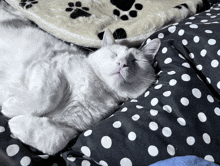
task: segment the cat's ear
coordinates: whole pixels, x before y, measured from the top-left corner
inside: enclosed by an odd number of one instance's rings
[[[104,33],[104,34],[102,42],[102,47],[109,46],[115,44],[115,41],[113,35],[109,29],[106,29]]]
[[[155,55],[156,55],[160,47],[161,43],[160,39],[156,39],[158,38],[154,39],[147,44],[145,43],[146,44],[142,45],[141,50],[142,51],[147,55],[151,55],[154,60]]]

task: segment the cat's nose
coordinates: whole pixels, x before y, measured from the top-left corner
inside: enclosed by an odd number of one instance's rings
[[[127,61],[124,59],[120,59],[118,62],[118,64],[121,68],[126,67],[127,67]]]

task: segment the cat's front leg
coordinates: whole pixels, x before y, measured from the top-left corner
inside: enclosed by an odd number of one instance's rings
[[[37,117],[29,115],[19,115],[9,120],[9,126],[12,133],[12,134],[24,143],[29,145],[41,151],[46,154],[53,155],[62,150],[72,138],[74,138],[78,132],[74,129],[69,127],[58,124],[56,124],[48,118],[46,117]]]

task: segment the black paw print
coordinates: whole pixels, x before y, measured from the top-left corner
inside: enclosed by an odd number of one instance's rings
[[[111,3],[117,7],[119,9],[115,9],[113,12],[113,14],[119,17],[123,20],[125,20],[123,21],[129,20],[129,16],[133,18],[137,17],[138,13],[138,10],[142,10],[143,9],[143,5],[139,3],[134,4],[135,2],[135,0],[111,0]],[[120,10],[122,10],[122,12],[126,12],[126,14],[121,15]],[[134,5],[135,10],[130,10]],[[127,11],[129,11],[128,13],[127,15]]]
[[[20,6],[26,9],[28,9],[32,7],[33,5],[38,3],[38,1],[34,0],[21,0],[21,2],[19,4]]]
[[[182,5],[183,6],[188,9],[189,9],[188,5],[185,3],[183,4],[181,4],[174,7],[174,8],[181,9],[182,9]]]
[[[68,5],[70,7],[66,8],[66,12],[72,12],[70,15],[71,18],[74,19],[78,18],[79,17],[83,17],[81,16],[88,17],[92,15],[86,11],[89,11],[89,8],[87,7],[82,7],[82,3],[80,1],[76,1],[78,2],[75,2],[75,5],[73,2],[69,2]]]
[[[115,39],[123,39],[127,37],[127,35],[126,31],[122,28],[120,28],[116,29],[113,33],[114,40]],[[102,32],[101,32],[97,35],[100,40],[102,40],[104,35],[104,31]]]

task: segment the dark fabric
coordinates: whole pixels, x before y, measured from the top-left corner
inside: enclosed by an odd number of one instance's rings
[[[173,25],[152,35],[151,39],[159,37],[162,41],[162,46],[156,58],[158,77],[157,81],[149,90],[136,100],[127,101],[113,116],[103,121],[80,135],[75,144],[74,141],[62,153],[55,156],[47,156],[25,145],[11,135],[7,124],[8,120],[0,113],[0,146],[3,153],[17,165],[25,166],[30,165],[61,166],[66,165],[98,165],[98,163],[111,166],[124,165],[147,165],[176,156],[189,155],[195,155],[220,164],[220,150],[219,146],[220,142],[220,111],[219,107],[220,77],[219,63],[220,53],[219,48],[220,10],[217,4],[210,11],[206,11],[194,17],[189,18],[178,24]],[[210,0],[208,2],[214,2]]]
[[[0,144],[1,152],[6,154],[4,155],[6,156],[0,156],[0,163],[0,165],[4,165],[1,162],[3,162],[3,160],[1,159],[8,157],[7,160],[11,161],[15,166],[57,166],[61,166],[65,165],[65,164],[64,160],[60,157],[60,153],[56,156],[51,156],[45,155],[28,146],[23,144],[19,140],[14,138],[14,137],[10,132],[8,125],[8,118],[4,117],[0,112]]]
[[[152,35],[151,39],[159,37],[162,41],[161,49],[156,57],[158,76],[157,82],[145,93],[137,99],[128,101],[111,117],[103,121],[89,130],[80,135],[72,149],[62,154],[68,165],[79,165],[88,164],[95,165],[99,164],[112,166],[123,165],[135,165],[139,166],[152,164],[158,161],[177,156],[194,155],[212,162],[220,163],[220,108],[219,104],[220,80],[220,5],[216,4],[211,9],[183,21],[170,26]],[[74,157],[76,153],[78,157]]]

